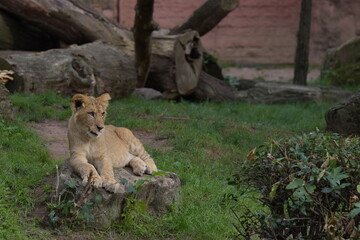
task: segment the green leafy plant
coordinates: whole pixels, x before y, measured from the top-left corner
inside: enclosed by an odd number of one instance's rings
[[[77,186],[75,181],[64,181],[65,186],[60,193],[55,196],[55,200],[47,204],[47,209],[49,213],[49,219],[53,227],[54,226],[75,226],[82,222],[91,220],[95,217],[91,214],[91,210],[95,205],[95,204],[102,201],[102,197],[99,195],[95,196],[94,202],[90,201],[86,201],[80,197],[80,199],[76,200],[75,191]]]
[[[146,177],[147,179],[137,179],[133,185],[128,185],[126,189],[129,192],[133,194],[130,197],[126,198],[126,204],[124,209],[121,215],[121,222],[124,229],[130,229],[139,228],[138,222],[150,217],[146,215],[147,206],[146,203],[139,200],[136,197],[138,193],[142,188],[144,183],[149,182],[151,178],[158,176],[165,176],[169,173],[161,171],[156,171],[151,175]],[[119,179],[119,181],[124,184],[128,184],[128,180],[123,178]],[[139,229],[137,230],[143,231],[143,229]]]
[[[280,239],[338,239],[342,238],[355,239],[359,237],[360,211],[359,193],[360,173],[360,137],[344,138],[336,134],[326,134],[316,131],[309,134],[267,143],[251,151],[241,166],[240,172],[237,176],[238,183],[247,182],[261,193],[260,201],[269,208],[269,213],[257,213],[258,220],[250,231],[257,233],[260,237]]]

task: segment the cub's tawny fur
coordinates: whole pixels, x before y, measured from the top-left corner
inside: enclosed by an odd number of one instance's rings
[[[103,187],[107,190],[113,192],[118,192],[122,189],[122,185],[114,178],[113,168],[119,168],[129,166],[132,168],[134,174],[141,175],[145,173],[151,174],[158,169],[153,160],[146,151],[140,141],[127,129],[104,124],[106,116],[106,110],[111,98],[107,93],[97,98],[92,97],[81,94],[74,95],[71,101],[72,116],[69,120],[68,131],[68,136],[70,152],[70,157],[69,164],[72,169],[81,176],[84,186],[90,181],[96,188]]]

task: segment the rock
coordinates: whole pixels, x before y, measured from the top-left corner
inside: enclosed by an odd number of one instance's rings
[[[355,38],[335,49],[329,50],[326,55],[324,60],[321,72],[321,78],[329,78],[332,83],[336,85],[360,85],[360,37],[355,37]]]
[[[1,81],[0,83],[0,119],[11,120],[13,120],[15,116],[15,110],[9,98],[9,92],[5,86]]]
[[[133,96],[147,100],[164,99],[162,93],[154,89],[150,88],[137,88],[133,91],[132,96]]]
[[[277,104],[295,102],[334,102],[343,100],[351,96],[353,94],[349,91],[348,91],[332,87],[308,86],[302,86],[289,84],[278,82],[263,81],[249,80],[238,80],[239,85],[238,89],[240,89],[239,93],[242,93],[242,100],[252,103],[273,104]]]
[[[327,125],[327,129],[331,131],[346,135],[360,135],[360,91],[345,101],[335,106],[328,110],[325,116],[326,121]]]
[[[135,176],[129,168],[114,169],[115,179],[119,179],[120,182],[124,183],[124,191],[115,194],[108,192],[104,189],[91,189],[87,192],[86,186],[82,186],[80,177],[74,173],[68,168],[66,160],[60,170],[59,185],[58,192],[61,192],[65,189],[69,189],[68,182],[75,183],[76,187],[71,189],[74,193],[76,203],[80,206],[89,203],[95,203],[88,214],[91,217],[87,219],[87,226],[93,227],[99,229],[103,229],[109,227],[112,222],[120,219],[122,213],[124,213],[124,209],[129,203],[127,198],[133,198],[146,204],[146,212],[152,215],[158,216],[167,212],[172,204],[176,203],[179,197],[180,180],[176,174],[169,172],[156,176],[145,175],[141,177]],[[135,183],[140,180],[143,181],[139,190],[135,187]]]

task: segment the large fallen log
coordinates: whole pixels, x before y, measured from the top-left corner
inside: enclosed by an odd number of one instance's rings
[[[198,32],[200,36],[204,35],[212,29],[225,17],[238,6],[240,0],[207,0],[204,4],[197,9],[189,18],[182,23],[170,30],[170,34],[177,34],[182,33],[189,30],[194,30]]]
[[[91,94],[99,94],[105,92],[109,92],[113,97],[118,98],[129,96],[135,88],[136,82],[136,75],[132,57],[125,54],[117,48],[111,45],[99,42],[95,42],[79,46],[75,45],[65,49],[56,49],[38,53],[0,51],[0,69],[14,70],[14,81],[9,81],[6,86],[9,90],[29,93],[34,92],[56,91],[67,95],[71,95],[76,92]]]
[[[10,12],[28,22],[47,32],[56,38],[68,44],[81,44],[101,39],[101,40],[112,44],[117,47],[122,53],[134,59],[134,43],[132,33],[128,30],[106,19],[87,6],[86,4],[80,1],[70,0],[5,0],[0,2],[0,8]],[[167,98],[175,98],[182,95],[191,93],[196,88],[199,74],[201,70],[202,54],[200,39],[196,32],[192,31],[183,34],[167,36],[160,34],[153,34],[152,61],[151,67],[147,83],[157,89],[166,93]],[[134,60],[119,63],[134,66]],[[136,82],[136,72],[134,77],[128,76]],[[37,85],[33,85],[33,91],[36,91]],[[116,94],[118,97],[123,96],[123,94]],[[162,85],[159,83],[166,83],[169,85]],[[27,85],[32,85],[31,81]],[[26,71],[21,73],[25,75]],[[117,77],[112,80],[116,81]],[[129,86],[133,86],[132,82]]]
[[[301,86],[278,82],[259,81],[251,80],[239,80],[239,91],[242,95],[243,100],[252,103],[277,104],[297,102],[336,102],[341,101],[351,96],[353,92],[332,87],[310,86]]]
[[[202,70],[200,77],[198,85],[195,92],[189,97],[198,100],[209,100],[217,102],[228,101],[232,101],[245,100],[243,92],[239,92],[234,88],[224,81],[214,77],[210,75],[203,71]]]
[[[50,35],[43,32],[39,29],[33,26],[30,26],[24,22],[10,14],[0,10],[0,50],[14,50],[41,51],[46,50],[52,48],[58,47],[59,42],[52,38]]]
[[[55,38],[60,40],[67,44],[82,44],[92,42],[100,39],[111,43],[118,46],[123,46],[123,50],[133,51],[132,33],[128,30],[113,22],[105,18],[100,14],[88,6],[85,2],[77,0],[0,0],[0,8],[10,13],[43,30],[51,35]]]

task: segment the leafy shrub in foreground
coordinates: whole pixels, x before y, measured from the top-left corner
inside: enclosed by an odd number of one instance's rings
[[[247,156],[247,160],[243,163],[237,176],[237,185],[245,181],[261,193],[260,201],[269,208],[269,213],[253,213],[247,215],[248,220],[253,222],[254,217],[258,220],[249,231],[263,238],[280,239],[359,239],[360,217],[360,138],[356,137],[350,138],[343,138],[336,134],[325,134],[318,131],[296,137],[271,142],[251,151]]]

